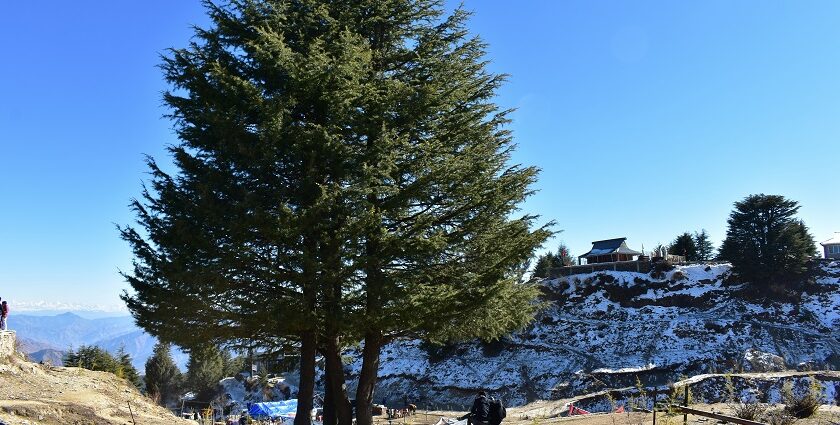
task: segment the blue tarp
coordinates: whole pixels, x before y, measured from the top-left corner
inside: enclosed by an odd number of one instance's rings
[[[266,418],[291,417],[296,413],[297,407],[297,399],[290,399],[290,400],[274,402],[265,402],[252,404],[248,412],[249,415],[254,418]]]

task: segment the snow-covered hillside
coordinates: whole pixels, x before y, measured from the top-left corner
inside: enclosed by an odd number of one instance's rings
[[[731,371],[760,371],[784,368],[839,369],[840,362],[840,262],[824,263],[813,266],[811,283],[802,285],[802,299],[787,302],[761,303],[746,300],[742,294],[744,286],[733,281],[729,265],[695,265],[678,267],[655,278],[648,274],[625,272],[605,272],[573,276],[544,281],[544,295],[550,305],[529,328],[495,343],[475,343],[446,347],[432,347],[416,341],[402,341],[390,344],[383,350],[377,399],[401,400],[405,395],[418,404],[431,407],[466,406],[478,389],[485,389],[505,398],[510,406],[538,399],[557,399],[609,388],[632,386],[637,376],[647,385],[661,385],[700,373]],[[351,375],[359,374],[361,361],[350,364]]]

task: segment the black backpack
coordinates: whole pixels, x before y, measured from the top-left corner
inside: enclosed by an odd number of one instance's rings
[[[506,416],[506,410],[502,403],[500,399],[494,399],[490,401],[490,409],[489,415],[490,423],[501,423]]]

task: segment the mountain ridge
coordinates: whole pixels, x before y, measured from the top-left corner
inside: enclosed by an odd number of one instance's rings
[[[55,315],[37,315],[17,314],[11,318],[11,328],[16,331],[22,352],[39,361],[46,355],[53,365],[58,353],[65,353],[82,345],[99,346],[113,354],[123,347],[132,358],[132,365],[142,373],[146,361],[151,355],[157,339],[136,326],[133,317],[125,316],[86,318],[74,312],[65,312]],[[188,356],[176,347],[172,350],[174,362],[185,371]]]

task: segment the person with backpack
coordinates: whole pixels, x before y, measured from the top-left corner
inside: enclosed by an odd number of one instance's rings
[[[473,425],[489,425],[489,420],[490,406],[488,401],[486,392],[482,390],[479,393],[472,406],[469,417],[469,423]]]
[[[506,410],[502,403],[500,399],[493,398],[489,403],[489,412],[488,419],[489,425],[500,425],[506,416]]]
[[[0,330],[4,331],[7,330],[7,320],[9,309],[7,302],[4,299],[0,305]]]

